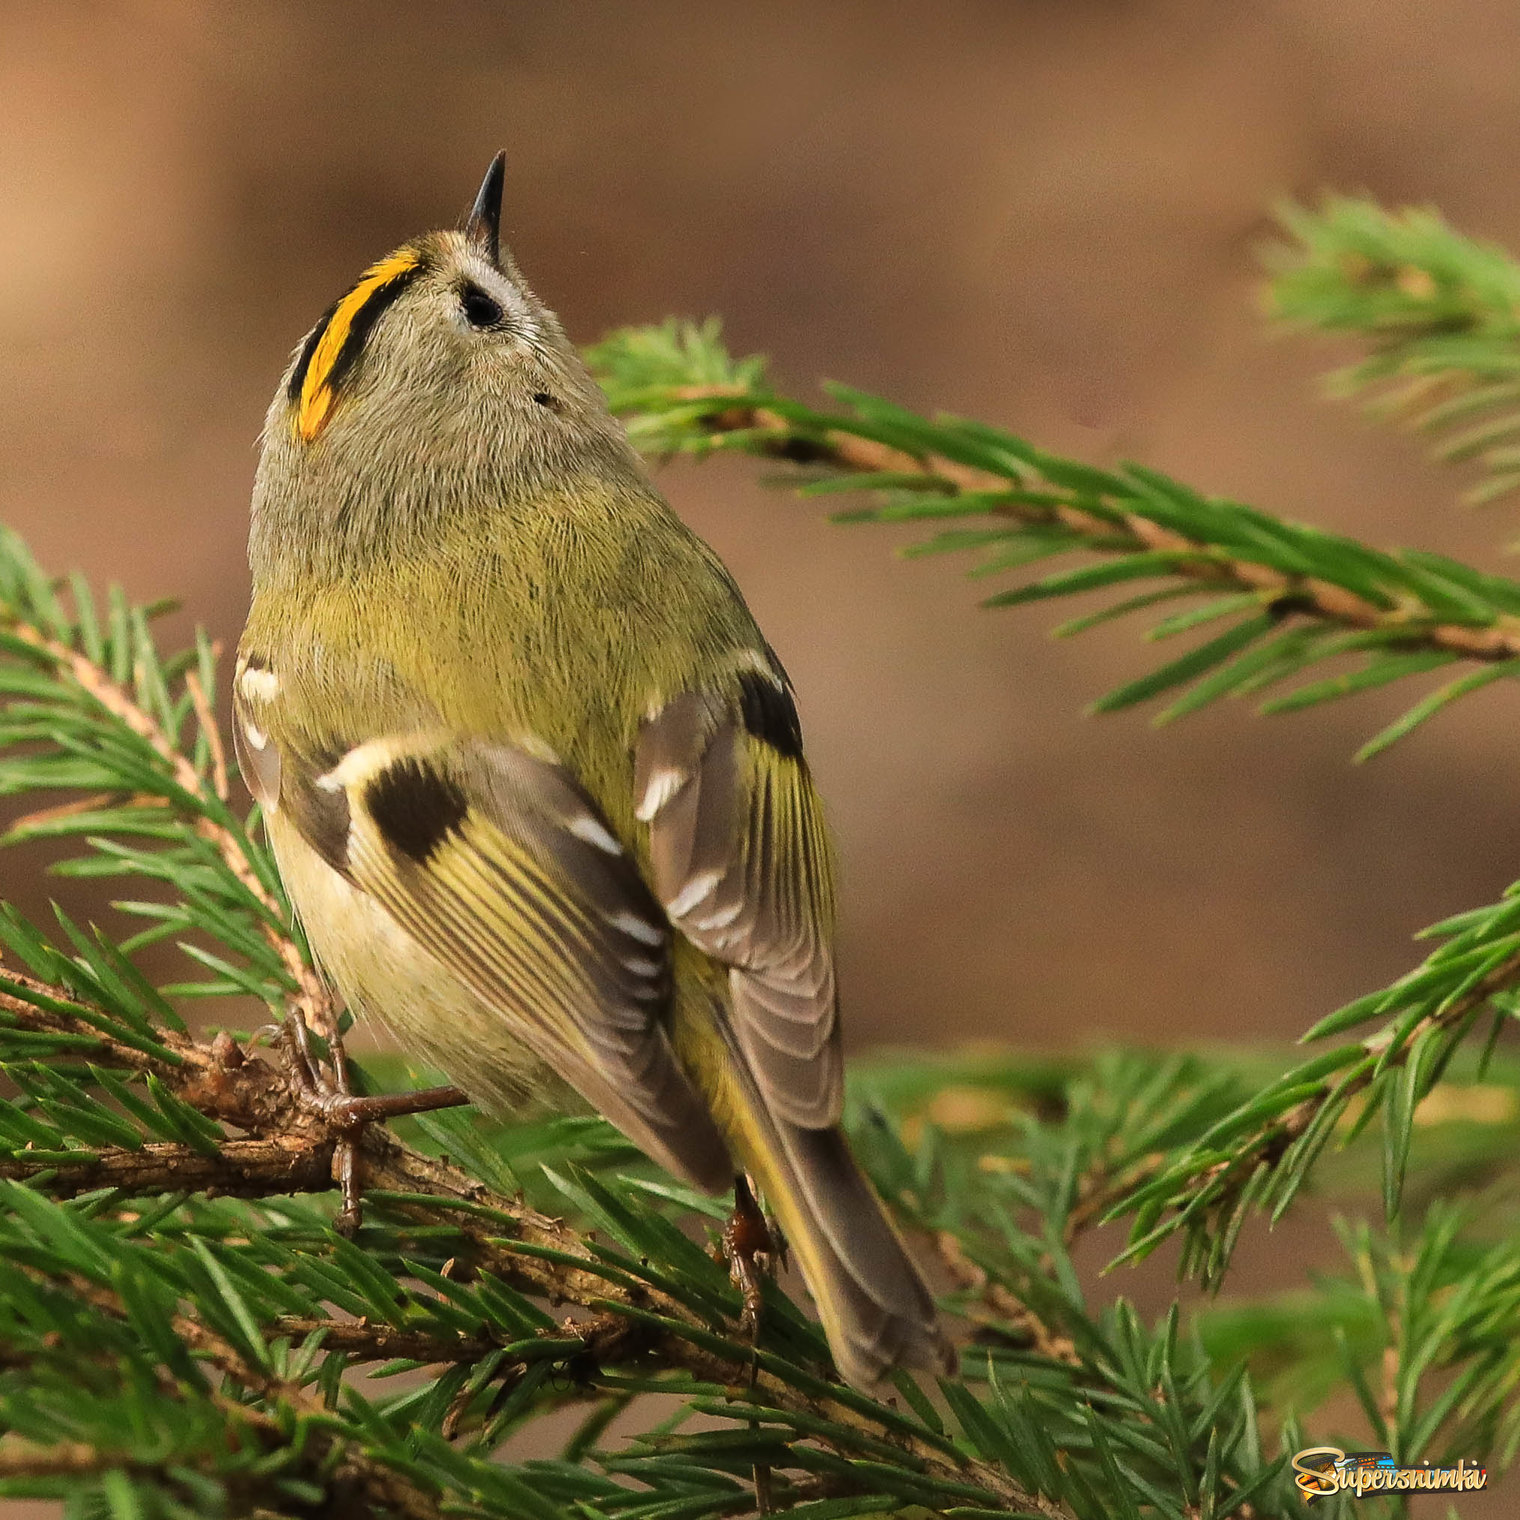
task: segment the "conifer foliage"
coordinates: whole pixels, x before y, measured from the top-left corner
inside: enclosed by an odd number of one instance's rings
[[[660,1174],[599,1120],[580,1116],[504,1126],[451,1110],[341,1136],[303,1096],[285,1019],[299,1012],[330,1069],[347,1025],[316,975],[218,731],[217,653],[205,639],[165,653],[149,608],[42,572],[14,533],[0,532],[0,795],[11,799],[7,843],[44,841],[64,882],[51,922],[0,909],[0,1496],[59,1499],[70,1517],[560,1517],[678,1520],[754,1515],[1208,1520],[1306,1514],[1285,1459],[1301,1445],[1380,1446],[1400,1462],[1508,1462],[1520,1437],[1520,1226],[1510,1193],[1520,1141],[1520,1074],[1504,1043],[1520,978],[1520,894],[1435,925],[1432,954],[1401,980],[1318,1021],[1303,1059],[1113,1052],[1061,1061],[955,1055],[882,1060],[857,1072],[849,1123],[859,1152],[935,1273],[963,1347],[959,1377],[899,1381],[872,1399],[837,1382],[821,1335],[783,1283],[771,1285],[755,1341],[714,1243],[724,1210]],[[965,555],[998,608],[1098,593],[1060,632],[1154,609],[1150,639],[1187,647],[1096,702],[1102,712],[1153,702],[1163,722],[1237,695],[1289,712],[1440,671],[1361,751],[1368,758],[1470,693],[1520,673],[1520,582],[1429,553],[1375,548],[1201,493],[1141,466],[1100,471],[978,422],[920,415],[837,385],[816,408],[776,391],[761,360],[731,358],[714,322],[615,333],[589,355],[637,442],[654,455],[737,450],[780,461],[804,497],[852,494],[854,522],[928,521],[915,552]],[[1287,213],[1272,299],[1292,322],[1365,334],[1370,355],[1340,385],[1373,393],[1483,467],[1485,497],[1520,481],[1510,436],[1520,437],[1519,270],[1431,218],[1337,200]],[[1347,1269],[1290,1298],[1142,1318],[1122,1298],[1123,1274],[1086,1289],[1073,1255],[1105,1225],[1132,1259],[1176,1237],[1184,1273],[1217,1285],[1252,1215],[1280,1216],[1313,1180],[1376,1216],[1343,1224]],[[358,1231],[335,1230],[335,1168],[352,1143],[365,1198]],[[107,880],[116,899],[97,925],[70,908],[70,879]],[[390,1060],[354,1076],[373,1091],[424,1078]],[[1349,1386],[1362,1407],[1349,1430],[1344,1408],[1324,1401]],[[1437,1105],[1457,1123],[1417,1126]]]

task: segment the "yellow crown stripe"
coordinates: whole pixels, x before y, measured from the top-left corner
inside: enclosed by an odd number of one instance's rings
[[[318,434],[328,418],[334,399],[331,383],[332,373],[356,319],[372,297],[387,284],[417,268],[421,261],[415,252],[403,252],[391,256],[371,267],[337,305],[318,342],[302,382],[296,426],[301,439],[309,442]]]

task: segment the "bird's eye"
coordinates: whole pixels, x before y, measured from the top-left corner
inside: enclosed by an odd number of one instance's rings
[[[467,322],[474,328],[483,329],[494,326],[503,320],[503,312],[499,303],[483,289],[472,283],[465,283],[460,290],[459,296],[461,309]]]

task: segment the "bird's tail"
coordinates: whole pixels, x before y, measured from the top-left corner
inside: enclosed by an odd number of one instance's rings
[[[839,1127],[806,1130],[771,1113],[733,1037],[714,1031],[727,1045],[726,1060],[699,1063],[707,1073],[722,1070],[721,1092],[711,1093],[715,1115],[739,1162],[757,1183],[804,1275],[841,1375],[853,1386],[869,1390],[899,1366],[949,1372],[955,1357],[940,1328],[932,1296],[874,1190],[854,1158]]]

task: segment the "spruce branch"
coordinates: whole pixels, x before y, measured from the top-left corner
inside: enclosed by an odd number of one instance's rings
[[[928,1429],[914,1436],[901,1418],[829,1386],[816,1373],[800,1377],[784,1360],[760,1351],[752,1356],[736,1339],[737,1311],[719,1334],[687,1299],[665,1292],[631,1260],[607,1260],[564,1224],[491,1191],[448,1162],[423,1155],[373,1126],[358,1147],[367,1194],[375,1205],[397,1219],[437,1229],[445,1220],[453,1236],[454,1282],[474,1281],[486,1275],[517,1289],[597,1312],[589,1326],[568,1322],[543,1344],[556,1361],[579,1361],[592,1371],[603,1364],[649,1364],[682,1372],[713,1391],[743,1389],[746,1402],[774,1417],[790,1417],[846,1457],[880,1447],[924,1475],[924,1484],[981,1494],[1012,1511],[1062,1518],[1072,1512],[1027,1489],[991,1463],[971,1458]],[[68,1197],[102,1188],[135,1194],[190,1188],[241,1197],[275,1197],[306,1189],[330,1191],[333,1136],[319,1137],[319,1122],[263,1058],[178,1039],[179,1064],[159,1063],[163,1078],[210,1116],[249,1125],[257,1139],[221,1141],[212,1155],[182,1145],[108,1149],[63,1162],[57,1150],[33,1162],[12,1157],[11,1170],[46,1183],[49,1196]],[[397,1358],[465,1363],[521,1341],[414,1334],[382,1326],[357,1330],[338,1322],[280,1315],[268,1324],[270,1339],[324,1330],[332,1348],[360,1360]],[[83,1010],[74,1018],[12,997],[15,1026],[91,1038],[104,1010]],[[214,1343],[205,1328],[176,1319],[175,1333],[198,1351]],[[56,1005],[68,1002],[67,993],[27,980],[27,992]],[[90,1055],[116,1055],[142,1067],[152,1060],[142,1052],[113,1050],[105,1040]],[[248,1376],[218,1342],[216,1360],[248,1386]],[[522,1372],[542,1355],[494,1370],[497,1377]]]
[[[978,558],[973,576],[1007,575],[1056,556],[1085,555],[1084,564],[992,594],[983,605],[1005,607],[1124,587],[1122,599],[1060,625],[1063,636],[1178,598],[1206,599],[1153,625],[1152,641],[1224,624],[1181,656],[1099,698],[1093,708],[1106,713],[1173,693],[1155,722],[1168,722],[1225,697],[1259,693],[1331,660],[1351,668],[1303,684],[1262,704],[1264,713],[1292,712],[1457,663],[1476,666],[1434,691],[1366,744],[1357,758],[1375,754],[1463,695],[1520,673],[1520,582],[1484,574],[1441,556],[1412,550],[1384,551],[1197,492],[1156,471],[1131,464],[1111,472],[1051,454],[1004,430],[951,416],[924,418],[877,397],[836,384],[824,387],[836,405],[820,410],[775,392],[766,381],[761,360],[728,358],[715,324],[672,323],[613,334],[587,355],[636,444],[654,454],[738,451],[791,462],[802,470],[787,479],[804,497],[859,490],[878,504],[839,515],[841,521],[973,520],[975,527],[950,526],[906,551],[911,555],[965,552]],[[1133,583],[1158,583],[1134,596]]]
[[[289,916],[277,895],[254,868],[251,841],[227,809],[229,790],[223,742],[203,684],[195,668],[185,670],[184,686],[211,761],[208,777],[177,747],[178,724],[172,733],[118,680],[86,655],[19,618],[4,622],[5,630],[20,644],[37,652],[70,678],[75,688],[144,742],[163,763],[166,784],[160,794],[140,793],[124,799],[128,806],[177,805],[198,835],[212,846],[233,878],[262,911],[258,927],[296,990],[302,1011],[323,1030],[332,1026],[326,993],[293,936],[282,926]],[[79,811],[23,820],[34,834],[40,822],[90,815],[96,810],[77,805]]]
[[[335,1501],[333,1513],[367,1516],[377,1512],[413,1520],[442,1520],[443,1512],[433,1495],[427,1493],[402,1473],[372,1459],[367,1453],[330,1432],[317,1430],[308,1439],[311,1449],[306,1459],[317,1472],[323,1472]],[[310,1393],[299,1379],[286,1378],[273,1370],[266,1359],[250,1355],[233,1341],[187,1315],[173,1315],[167,1325],[198,1361],[215,1368],[239,1394],[255,1394],[267,1403],[320,1426],[329,1424],[324,1400]],[[239,1424],[253,1427],[271,1451],[280,1449],[288,1435],[278,1417],[252,1409],[242,1396],[231,1395],[225,1386],[216,1396],[217,1403]],[[71,1293],[103,1315],[118,1321],[128,1321],[132,1312],[120,1294],[78,1278],[69,1284]]]
[[[1226,1269],[1245,1216],[1256,1207],[1280,1219],[1308,1179],[1320,1153],[1333,1142],[1346,1146],[1378,1118],[1383,1128],[1382,1190],[1385,1215],[1392,1220],[1399,1210],[1418,1110],[1480,1020],[1488,1016],[1488,1036],[1479,1064],[1480,1077],[1502,1028],[1515,1016],[1520,975],[1520,883],[1496,903],[1458,915],[1423,932],[1444,941],[1422,964],[1385,989],[1363,996],[1321,1020],[1302,1037],[1312,1043],[1376,1021],[1367,1035],[1311,1057],[1236,1105],[1169,1159],[1151,1180],[1127,1189],[1108,1211],[1107,1218],[1134,1215],[1133,1235],[1122,1259],[1139,1259],[1179,1231],[1185,1238],[1183,1267],[1216,1284]]]
[[[1334,397],[1361,396],[1370,415],[1400,423],[1434,439],[1434,457],[1452,464],[1476,463],[1484,475],[1465,495],[1473,505],[1499,500],[1520,485],[1520,268],[1505,251],[1456,233],[1435,211],[1409,208],[1389,211],[1370,201],[1328,195],[1312,208],[1289,204],[1278,211],[1284,238],[1268,250],[1267,310],[1291,327],[1357,335],[1370,350],[1365,358],[1331,372],[1325,386]]]

